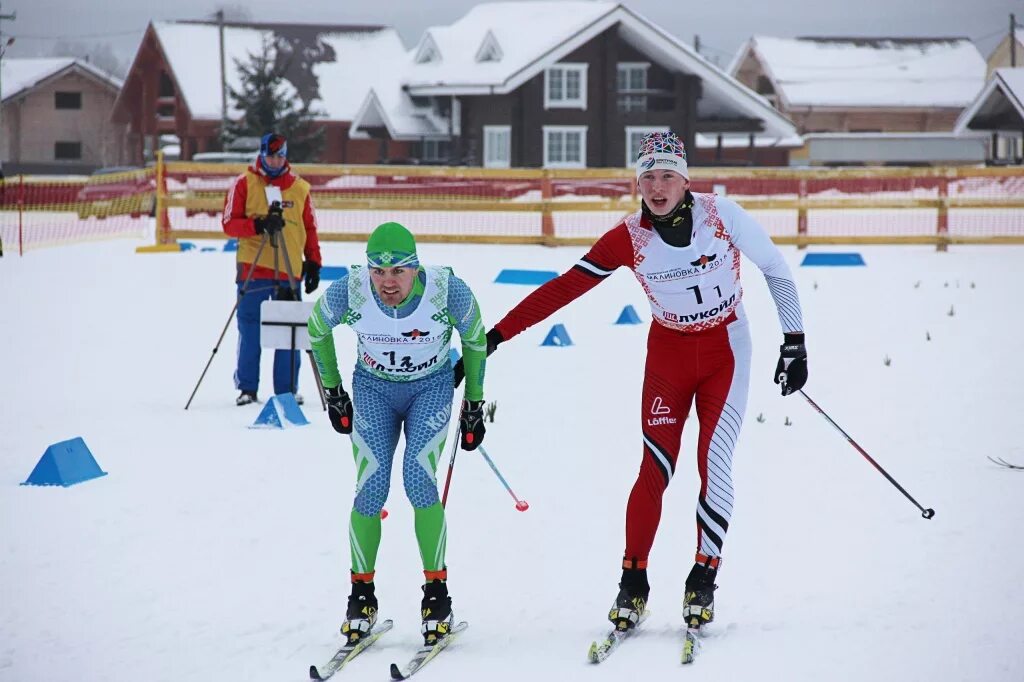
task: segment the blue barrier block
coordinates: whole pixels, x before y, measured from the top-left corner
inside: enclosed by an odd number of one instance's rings
[[[328,281],[336,281],[348,274],[348,268],[344,266],[326,266],[326,265],[321,268],[320,274],[321,280]]]
[[[231,238],[226,241],[223,248],[223,251],[228,252],[236,252],[238,249],[238,242],[237,238]]]
[[[197,245],[193,244],[195,243],[182,241],[178,243],[180,251],[187,251],[195,249]]]
[[[541,345],[544,346],[556,346],[560,347],[574,345],[564,325],[560,323],[553,326],[544,340]]]
[[[57,485],[65,487],[91,479],[107,475],[107,472],[102,471],[82,438],[78,437],[56,443],[49,446],[26,481],[20,485]]]
[[[267,403],[256,420],[249,428],[274,428],[279,429],[291,426],[301,426],[309,424],[295,398],[292,392],[274,395]]]
[[[502,269],[495,280],[495,283],[531,285],[541,285],[558,276],[558,273],[553,271],[531,270],[524,270]]]
[[[203,247],[199,250],[202,252],[212,252],[217,251],[219,250],[215,247]]]
[[[801,263],[801,266],[864,266],[865,262],[860,253],[852,252],[854,253],[807,253]]]
[[[615,324],[619,325],[624,324],[641,324],[642,322],[632,305],[626,305],[621,312]]]

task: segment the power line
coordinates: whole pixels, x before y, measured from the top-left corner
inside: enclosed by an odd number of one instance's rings
[[[144,29],[133,29],[120,31],[85,34],[51,35],[33,35],[17,34],[18,40],[59,40],[80,39],[109,37],[142,33]]]

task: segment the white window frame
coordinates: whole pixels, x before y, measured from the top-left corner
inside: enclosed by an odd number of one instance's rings
[[[562,108],[587,109],[587,83],[588,63],[559,63],[547,68],[544,75],[544,109]],[[579,78],[580,90],[578,98],[570,99],[565,98],[565,82],[567,73],[577,73]],[[556,76],[562,80],[562,99],[552,99],[550,95],[551,80]]]
[[[483,164],[485,168],[511,168],[512,141],[511,136],[511,126],[507,125],[485,125],[483,128]],[[490,154],[491,150],[489,143],[489,137],[492,133],[497,135],[504,134],[506,137],[507,151],[507,158],[503,159],[493,159]]]
[[[642,135],[653,132],[665,132],[669,130],[669,126],[625,126],[625,143],[626,167],[631,168],[635,167],[637,150],[633,151],[631,148],[631,136],[638,133]]]
[[[648,102],[646,92],[635,94],[639,91],[631,88],[619,89],[619,81],[623,73],[638,70],[643,72],[644,87],[640,90],[646,91],[649,87],[648,72],[651,65],[647,62],[619,62],[616,66],[616,94],[619,99],[619,113],[643,112],[648,110]],[[624,101],[636,102],[636,105],[622,106]]]
[[[587,152],[587,126],[572,125],[568,126],[557,125],[559,126],[542,126],[543,150],[543,167],[548,168],[586,168]],[[579,161],[550,160],[549,139],[549,133],[580,134],[580,149],[581,157]]]
[[[630,70],[642,69],[644,72],[645,89],[647,88],[648,82],[648,71],[651,65],[649,62],[617,62],[616,83],[616,90],[620,93],[634,92],[630,89],[622,90],[618,88],[618,81],[620,72]]]

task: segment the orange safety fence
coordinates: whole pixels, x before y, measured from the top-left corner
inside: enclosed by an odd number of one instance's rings
[[[375,166],[297,165],[293,169],[310,183],[322,240],[363,240],[377,224],[394,219],[407,225],[423,240],[498,243],[588,244],[639,205],[633,173],[630,169],[502,169]],[[949,167],[945,168],[746,169],[726,168],[691,168],[692,190],[724,194],[749,210],[779,243],[806,245],[836,243],[914,243],[944,245],[952,243],[1024,243],[1024,168]],[[245,165],[180,162],[160,163],[143,171],[73,179],[20,176],[0,184],[0,235],[8,251],[108,237],[152,235],[157,248],[184,238],[223,238],[220,216],[228,186],[244,171]]]
[[[152,216],[156,193],[153,169],[86,176],[16,176],[0,181],[0,238],[5,251],[22,253],[37,248],[119,237],[143,238],[152,231]]]
[[[425,240],[503,243],[588,244],[640,205],[631,169],[581,169],[561,170],[299,165],[293,169],[311,184],[320,232],[324,240],[362,240],[378,224],[392,219],[404,223]],[[725,195],[751,211],[777,242],[794,244],[849,243],[1024,243],[1024,168],[955,168],[745,169],[691,168],[692,190]],[[220,213],[228,186],[245,168],[241,165],[220,167],[181,162],[166,164],[168,222],[162,233],[164,239],[220,237]]]

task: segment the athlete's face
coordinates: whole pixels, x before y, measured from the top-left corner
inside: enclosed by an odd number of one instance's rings
[[[411,267],[370,267],[370,273],[371,281],[377,294],[383,303],[390,306],[396,306],[406,299],[412,290],[417,268]]]
[[[689,180],[677,172],[666,169],[649,170],[640,175],[638,182],[639,190],[644,201],[653,213],[660,216],[669,214],[682,200],[690,184]]]

